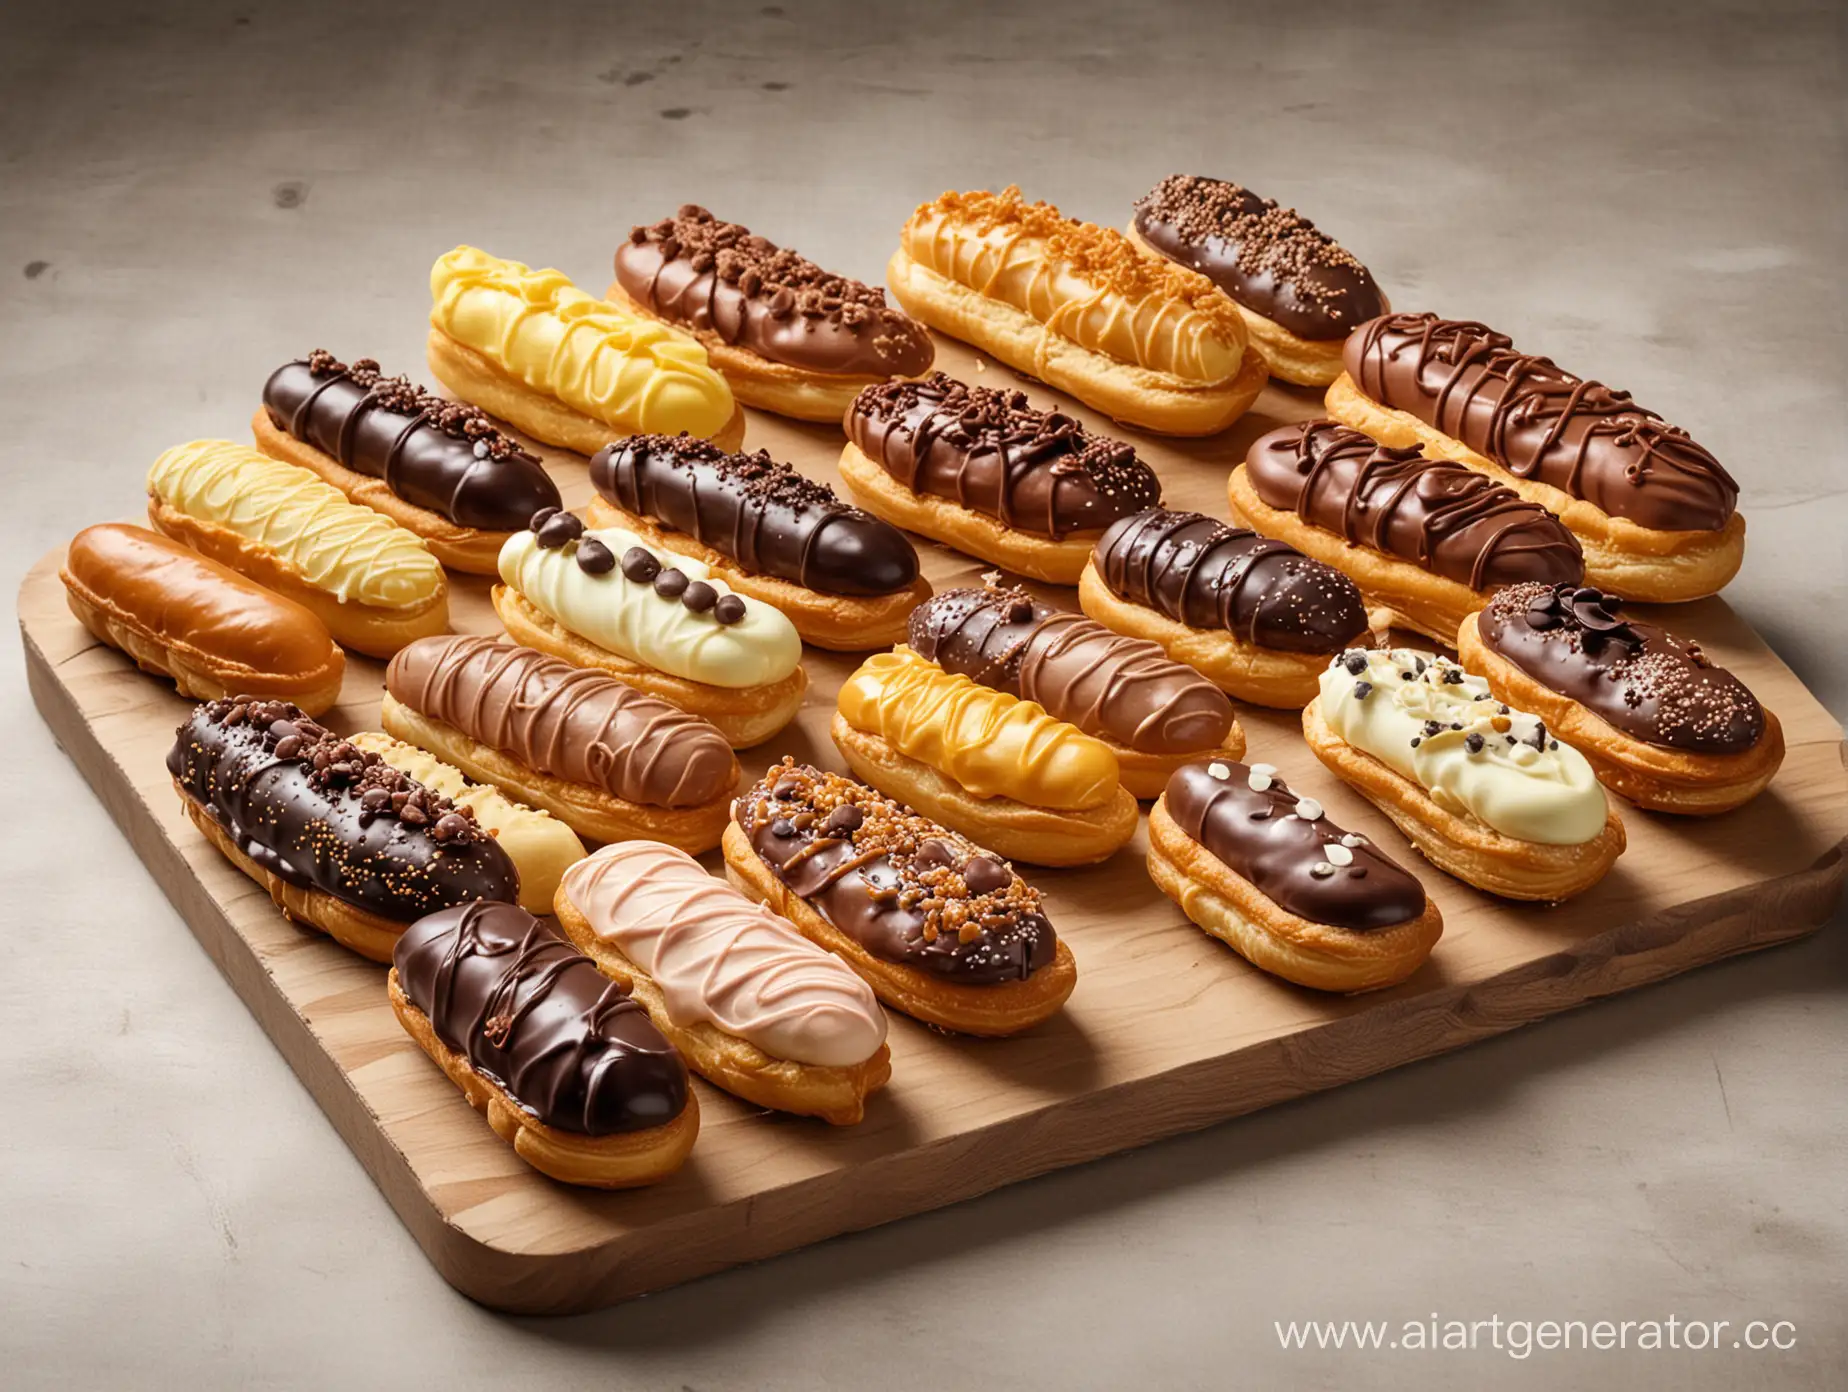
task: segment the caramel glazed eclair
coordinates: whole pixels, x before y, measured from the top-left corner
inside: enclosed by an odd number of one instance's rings
[[[532,529],[513,534],[500,553],[501,578],[490,598],[510,637],[581,667],[594,668],[711,722],[737,749],[763,742],[785,727],[799,710],[807,684],[800,637],[790,620],[772,605],[736,593],[709,566],[673,551],[649,547],[642,536],[617,527],[587,530],[576,515],[563,511],[534,514]]]
[[[702,344],[741,402],[802,420],[835,422],[861,387],[892,378],[920,376],[930,368],[935,349],[923,325],[887,305],[883,291],[831,273],[735,223],[720,221],[698,205],[686,204],[672,218],[633,228],[628,241],[617,250],[609,299],[688,332]]]
[[[1269,764],[1192,762],[1177,770],[1150,815],[1148,866],[1153,883],[1205,931],[1226,942],[1257,967],[1294,983],[1328,991],[1355,992],[1389,986],[1408,978],[1425,961],[1442,932],[1442,916],[1417,881],[1370,842],[1329,822],[1316,800],[1293,793]]]
[[[1021,575],[1060,584],[1076,584],[1095,539],[1117,519],[1161,502],[1160,481],[1129,444],[1089,433],[1069,415],[1032,408],[1024,392],[968,386],[938,371],[921,380],[869,388],[856,397],[843,422],[848,439],[838,466],[847,489],[862,506],[891,523]]]
[[[1016,1034],[1056,1014],[1076,985],[1076,962],[1042,911],[1040,896],[1007,863],[856,780],[785,759],[735,801],[723,845],[729,879],[849,964],[887,1005],[928,1024],[957,1033],[994,1036]]]
[[[1204,275],[1234,301],[1250,333],[1252,349],[1263,358],[1271,375],[1297,385],[1326,387],[1340,374],[1342,343],[1353,328],[1386,312],[1388,303],[1366,267],[1306,218],[1233,182],[1197,176],[1171,175],[1135,204],[1128,237],[1139,246]]]
[[[229,697],[198,706],[180,728],[165,762],[189,819],[222,854],[267,892],[290,920],[318,929],[373,962],[390,962],[395,941],[411,922],[432,911],[474,900],[516,900],[520,884],[514,864],[468,809],[454,804],[284,702]]]
[[[1523,584],[1497,592],[1485,610],[1464,620],[1456,637],[1460,660],[1502,700],[1537,713],[1586,758],[1606,786],[1650,811],[1709,816],[1739,807],[1762,791],[1781,765],[1785,746],[1779,722],[1732,673],[1711,663],[1698,643],[1620,614],[1621,601],[1588,586]]]
[[[592,842],[656,839],[695,853],[713,849],[722,834],[740,769],[728,743],[712,725],[606,676],[495,638],[451,635],[410,645],[388,665],[380,720],[389,735],[430,752],[478,782],[492,784],[521,803],[546,811]]]
[[[1267,707],[1296,708],[1313,698],[1325,659],[1368,633],[1370,621],[1359,590],[1343,573],[1282,543],[1199,514],[1157,508],[1120,520],[1099,540],[1079,582],[1079,601],[1086,615],[1118,633],[1150,641],[1237,698]]]
[[[893,525],[838,500],[830,489],[760,452],[731,455],[707,442],[681,436],[642,435],[604,447],[591,460],[590,479],[597,493],[586,514],[592,528],[617,527],[635,533],[645,545],[692,556],[738,593],[765,602],[788,617],[804,641],[833,650],[864,651],[901,640],[907,614],[931,593],[911,542]]]
[[[840,959],[800,934],[793,925],[676,849],[647,841],[608,846],[572,867],[556,896],[556,914],[563,932],[607,974],[635,996],[693,1069],[716,1085],[754,1104],[851,1126],[863,1119],[866,1097],[890,1079],[886,1018],[869,986]]]
[[[1546,358],[1516,352],[1509,338],[1475,322],[1443,320],[1431,314],[1384,316],[1356,329],[1343,348],[1344,373],[1328,388],[1327,413],[1393,447],[1420,445],[1430,455],[1453,458],[1508,485],[1558,515],[1583,545],[1586,583],[1623,598],[1647,602],[1681,602],[1717,593],[1737,572],[1743,555],[1745,522],[1736,509],[1738,486],[1713,456],[1684,432],[1636,405],[1628,394],[1566,372]]]
[[[420,537],[440,562],[453,569],[492,576],[501,544],[540,508],[561,506],[560,494],[537,457],[519,446],[477,407],[438,398],[403,377],[384,378],[376,361],[361,358],[348,366],[321,349],[277,369],[266,382],[252,428],[258,448],[271,457],[309,469],[354,502],[376,510]]]
[[[1509,899],[1559,901],[1586,890],[1602,878],[1625,847],[1625,830],[1584,756],[1551,733],[1542,720],[1494,699],[1487,683],[1448,659],[1408,649],[1352,650],[1337,657],[1323,674],[1318,697],[1303,712],[1304,738],[1326,767],[1381,809],[1418,849],[1442,869],[1473,886]]]
[[[1416,449],[1392,449],[1331,420],[1285,426],[1258,439],[1227,481],[1232,519],[1295,547],[1351,576],[1370,606],[1390,611],[1392,622],[1450,644],[1459,623],[1501,586],[1530,581],[1578,584],[1584,568],[1579,543],[1557,518],[1500,483],[1453,461],[1425,459]]]
[[[1029,203],[1011,186],[998,195],[989,192],[949,193],[916,209],[888,266],[888,282],[901,306],[931,327],[982,348],[1006,364],[1130,425],[1170,435],[1201,436],[1222,431],[1249,408],[1268,378],[1262,357],[1248,349],[1248,331],[1235,305],[1206,278],[1139,250],[1118,232],[1065,217],[1049,203]]]

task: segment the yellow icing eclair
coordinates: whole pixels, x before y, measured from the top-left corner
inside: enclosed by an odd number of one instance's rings
[[[369,508],[357,505],[308,470],[277,461],[249,447],[222,440],[200,440],[170,448],[157,459],[148,474],[149,518],[155,529],[305,607],[319,617],[341,646],[385,658],[415,639],[448,631],[448,588],[441,566],[416,535]]]
[[[1005,856],[1043,865],[1083,864],[1106,858],[1133,835],[1138,814],[1134,796],[1120,786],[1117,757],[1104,743],[1047,714],[1041,706],[947,672],[904,647],[870,657],[841,687],[831,735],[855,774],[882,791]]]
[[[743,416],[725,379],[711,366],[705,349],[692,338],[661,323],[596,298],[576,288],[561,272],[504,260],[463,245],[437,259],[430,276],[433,301],[428,356],[432,371],[451,391],[545,443],[589,455],[616,439],[639,433],[692,434],[734,450],[743,438]]]

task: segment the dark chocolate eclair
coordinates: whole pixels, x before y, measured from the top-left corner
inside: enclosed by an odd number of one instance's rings
[[[679,1054],[652,1024],[645,1009],[545,922],[512,904],[474,903],[431,913],[408,928],[394,947],[393,962],[403,994],[428,1017],[438,1038],[545,1126],[594,1137],[642,1130],[670,1123],[686,1107],[689,1078]]]
[[[1182,831],[1286,912],[1310,921],[1363,932],[1383,929],[1415,919],[1425,911],[1426,896],[1418,881],[1378,850],[1366,837],[1349,833],[1328,821],[1317,801],[1294,794],[1270,765],[1215,761],[1189,764],[1174,772],[1163,794],[1163,806]]]
[[[1578,582],[1584,573],[1579,542],[1554,515],[1500,483],[1453,461],[1427,459],[1419,450],[1383,447],[1361,432],[1327,420],[1288,425],[1258,438],[1248,453],[1245,469],[1262,502],[1355,544],[1405,560],[1477,591],[1525,581]]]
[[[704,208],[688,203],[671,218],[634,229],[615,255],[615,277],[626,295],[658,318],[716,334],[721,340],[774,362],[809,371],[883,377],[920,374],[929,368],[935,352],[925,327],[887,304],[883,290],[832,273],[738,224],[718,220]]]
[[[519,874],[507,855],[476,822],[473,809],[457,805],[315,722],[291,703],[232,697],[199,705],[180,728],[167,759],[168,771],[188,796],[205,809],[250,860],[290,885],[319,891],[383,918],[408,921],[431,911],[472,900],[516,900]]]
[[[1091,562],[1103,584],[1118,598],[1153,609],[1178,623],[1206,630],[1222,629],[1255,646],[1311,654],[1338,652],[1367,631],[1367,617],[1359,590],[1348,577],[1285,544],[1198,513],[1153,509],[1118,521],[1096,544]]]
[[[1356,329],[1342,349],[1345,370],[1363,393],[1388,408],[1406,412],[1519,477],[1540,481],[1641,526],[1662,530],[1706,531],[1723,529],[1734,514],[1739,487],[1715,458],[1684,432],[1636,405],[1628,394],[1566,372],[1547,358],[1515,352],[1511,339],[1476,322],[1444,320],[1426,313],[1386,315]]]
[[[911,542],[896,527],[839,500],[829,488],[772,459],[767,452],[729,454],[708,441],[682,436],[640,435],[606,446],[591,459],[590,479],[599,494],[617,507],[688,535],[735,561],[743,570],[777,577],[811,590],[851,596],[879,596],[906,589],[917,580],[919,561]]]
[[[1754,748],[1765,733],[1765,711],[1750,690],[1726,669],[1711,665],[1697,642],[1680,638],[1657,626],[1620,617],[1621,601],[1588,586],[1525,584],[1502,589],[1478,615],[1478,632],[1485,646],[1543,686],[1580,703],[1614,727],[1643,742],[1704,755],[1739,754]]]
[[[1058,412],[1032,409],[1024,392],[966,385],[939,371],[920,380],[890,383],[864,389],[850,406],[844,424],[852,444],[913,492],[941,497],[1019,530],[1059,540],[1075,532],[1100,531],[1119,517],[1160,503],[1160,482],[1127,443],[1089,433],[1075,420]]]
[[[941,591],[911,612],[907,641],[913,650],[947,670],[1041,706],[1050,714],[1090,734],[1136,751],[1163,754],[1212,749],[1221,745],[1232,727],[1233,711],[1227,695],[1189,667],[1169,659],[1156,643],[1120,635],[1083,615],[1046,606],[1021,589],[967,588]]]
[[[1055,960],[1057,936],[1041,910],[1039,893],[1018,877],[1007,863],[856,780],[785,759],[734,803],[734,815],[758,856],[791,891],[874,957],[923,970],[955,983],[980,986],[1022,980]]]
[[[403,377],[384,378],[376,361],[361,358],[348,367],[322,350],[277,369],[263,386],[263,404],[273,426],[334,459],[351,471],[383,480],[394,494],[459,526],[488,531],[513,531],[523,528],[537,509],[561,506],[560,494],[537,457],[521,448],[477,407],[436,397]]]
[[[1204,274],[1236,302],[1305,340],[1328,341],[1343,337],[1384,310],[1382,295],[1366,267],[1304,217],[1233,182],[1197,176],[1171,175],[1134,205],[1134,230],[1148,245],[1180,264]]]

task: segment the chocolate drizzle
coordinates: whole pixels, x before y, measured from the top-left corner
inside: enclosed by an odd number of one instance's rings
[[[663,1126],[682,1113],[689,1098],[687,1072],[679,1055],[651,1022],[643,1007],[547,924],[512,904],[472,903],[424,916],[403,934],[394,948],[394,964],[403,994],[428,1017],[438,1038],[543,1125],[595,1138]]]
[[[1499,591],[1477,619],[1483,644],[1542,685],[1581,704],[1614,727],[1646,743],[1707,755],[1739,754],[1755,747],[1766,729],[1763,708],[1747,687],[1727,670],[1711,665],[1697,643],[1679,638],[1658,626],[1620,617],[1621,601],[1592,588],[1568,585],[1523,584]]]
[[[1537,480],[1647,528],[1707,532],[1725,527],[1733,515],[1739,488],[1715,458],[1684,432],[1636,405],[1628,394],[1566,372],[1546,358],[1513,351],[1511,340],[1479,323],[1444,320],[1430,313],[1386,315],[1357,329],[1343,349],[1344,368],[1363,393],[1386,407],[1406,412],[1523,479]]]
[[[1055,959],[1058,939],[1040,907],[1040,896],[1000,860],[861,783],[784,758],[736,802],[733,813],[760,858],[791,891],[876,958],[919,969],[958,984],[980,986],[1026,979]]]
[[[1364,434],[1329,420],[1285,426],[1258,439],[1247,454],[1246,469],[1253,488],[1268,506],[1293,512],[1304,522],[1344,537],[1348,542],[1409,561],[1477,591],[1522,581],[1579,582],[1584,572],[1580,544],[1555,516],[1500,483],[1454,462],[1426,459],[1418,450],[1381,447]]]
[[[1339,651],[1367,630],[1367,618],[1359,590],[1348,577],[1282,543],[1197,513],[1153,509],[1118,521],[1096,544],[1091,562],[1104,585],[1120,599],[1152,608],[1174,621],[1196,628],[1227,631],[1253,646],[1315,654]]]
[[[910,587],[918,577],[918,558],[910,542],[893,526],[839,500],[829,488],[770,458],[768,452],[729,454],[709,442],[685,436],[640,435],[606,446],[591,459],[590,480],[601,496],[621,509],[688,535],[754,573],[771,575],[815,591],[854,596],[884,596]]]
[[[401,377],[384,378],[375,361],[361,358],[348,367],[320,349],[305,358],[285,365],[270,376],[263,389],[263,403],[272,425],[358,473],[383,480],[394,494],[459,526],[490,531],[517,531],[539,508],[560,506],[560,495],[537,457],[525,451],[476,407],[439,398]]]
[[[940,371],[918,381],[895,382],[862,390],[846,413],[845,430],[854,445],[911,491],[941,497],[1022,531],[1061,540],[1072,533],[1100,531],[1122,515],[1158,504],[1160,483],[1127,443],[1089,434],[1077,421],[1058,412],[1032,409],[1024,392],[965,385]]]

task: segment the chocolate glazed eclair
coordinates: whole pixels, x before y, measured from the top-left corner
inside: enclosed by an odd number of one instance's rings
[[[1152,509],[1120,520],[1098,541],[1079,583],[1079,599],[1086,614],[1118,633],[1149,640],[1235,697],[1268,706],[1294,708],[1313,698],[1325,660],[1367,632],[1370,620],[1357,586],[1341,572],[1285,544],[1197,513]]]
[[[1233,518],[1341,570],[1357,583],[1368,603],[1390,611],[1394,622],[1449,643],[1463,617],[1483,605],[1496,587],[1529,581],[1577,584],[1583,573],[1583,556],[1577,541],[1556,517],[1503,485],[1452,461],[1427,459],[1415,449],[1390,449],[1358,431],[1327,420],[1288,425],[1259,438],[1227,483]]]
[[[1092,434],[1063,413],[1033,409],[1024,392],[968,386],[938,371],[923,379],[868,389],[856,397],[843,422],[849,441],[839,462],[843,479],[856,501],[888,521],[1020,574],[1060,584],[1076,583],[1095,537],[1120,517],[1160,503],[1160,482],[1127,443]]]
[[[598,494],[586,514],[592,528],[619,526],[711,566],[735,589],[786,613],[806,642],[836,650],[857,652],[901,640],[907,613],[931,594],[912,544],[895,526],[839,500],[829,488],[770,458],[768,452],[728,453],[705,441],[686,436],[642,435],[611,444],[592,457],[589,477]]]
[[[1043,707],[1047,713],[1106,743],[1118,760],[1122,785],[1139,798],[1156,797],[1179,763],[1209,754],[1235,759],[1243,753],[1245,738],[1225,694],[1189,667],[1168,659],[1156,643],[1121,635],[1080,614],[1053,609],[1020,589],[987,588],[944,591],[917,608],[909,619],[908,644],[914,652],[946,670]]]
[[[435,556],[452,569],[492,575],[501,544],[541,508],[561,506],[560,494],[537,457],[521,447],[478,408],[437,397],[403,377],[384,378],[376,361],[360,358],[349,367],[321,349],[281,367],[268,378],[252,428],[258,448],[271,457],[309,469],[357,503],[375,509],[420,536]]]

